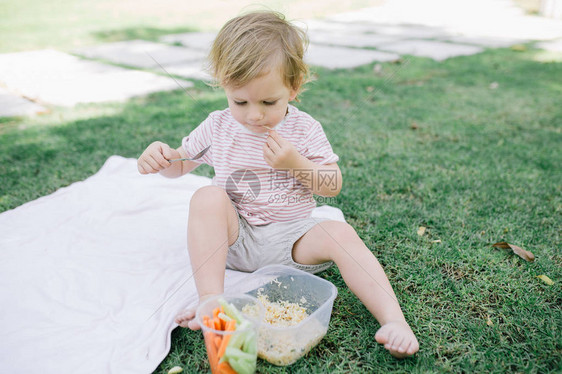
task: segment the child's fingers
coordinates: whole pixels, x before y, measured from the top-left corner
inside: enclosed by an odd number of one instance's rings
[[[273,156],[273,152],[272,151],[266,142],[263,146],[263,152],[264,158]]]
[[[167,158],[166,158],[161,154],[159,153],[153,156],[153,160],[160,166],[160,169],[164,169],[169,167],[170,165],[170,163]]]
[[[164,168],[164,162],[166,162],[164,158],[160,155],[149,155],[151,156],[147,158],[147,162],[154,170],[158,171]]]
[[[147,157],[145,159],[145,165],[144,163],[145,170],[147,170],[152,173],[155,173],[159,171],[168,167],[169,167],[170,163],[166,160],[164,159],[162,155],[158,155],[156,158],[154,155]]]
[[[144,160],[144,162],[143,166],[146,171],[150,173],[157,173],[161,168],[159,164],[151,158],[148,158]]]
[[[280,144],[274,139],[270,137],[269,136],[266,142],[266,146],[275,154],[276,153],[278,153],[281,148]]]
[[[155,172],[152,167],[145,162],[138,164],[138,169],[141,174],[150,174]]]
[[[137,168],[140,174],[149,174],[149,172],[145,169],[144,164],[143,162],[139,161],[137,163]]]
[[[264,144],[263,149],[263,153],[264,159],[268,165],[272,166],[273,159],[274,155],[270,148],[269,148],[267,144]]]
[[[166,161],[166,162],[169,160],[174,158],[174,156],[172,148],[165,144],[162,146],[161,152],[162,150],[162,155]]]
[[[280,136],[275,130],[270,130],[268,140],[271,139],[277,144],[281,147],[285,139]]]

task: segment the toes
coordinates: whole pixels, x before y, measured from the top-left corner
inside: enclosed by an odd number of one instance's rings
[[[419,345],[417,340],[411,329],[407,325],[395,323],[396,324],[388,324],[380,328],[375,335],[375,338],[377,342],[384,345],[384,348],[388,350],[391,355],[397,358],[404,358],[414,354],[419,350]]]
[[[191,310],[183,310],[176,315],[175,320],[175,321],[179,326],[184,327],[188,327],[188,324],[194,319],[195,315],[195,311]]]
[[[396,351],[401,354],[405,353],[406,350],[404,346],[405,337],[401,336],[400,336],[396,338],[392,348]]]
[[[408,356],[409,355],[412,355],[416,353],[419,349],[419,344],[416,339],[415,341],[412,341],[407,351]]]
[[[375,335],[375,340],[380,344],[384,344],[388,342],[388,330],[383,327],[381,327],[377,332]]]
[[[409,353],[410,350],[412,346],[413,342],[411,341],[406,341],[404,345],[403,343],[402,349],[403,347],[403,351],[400,351],[403,353],[407,355],[411,355],[413,353]]]
[[[197,330],[201,329],[201,327],[195,320],[191,320],[185,325],[187,325],[186,327],[190,328],[192,330]]]
[[[394,342],[396,338],[396,333],[395,331],[391,331],[388,335],[387,343],[385,344],[385,348],[389,350],[392,349]]]
[[[187,328],[188,326],[189,321],[180,321],[176,320],[176,322],[180,327]]]

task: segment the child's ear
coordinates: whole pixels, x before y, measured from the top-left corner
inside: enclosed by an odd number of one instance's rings
[[[295,97],[296,99],[298,93],[298,89],[291,89],[290,92],[289,101],[291,101],[295,100]]]

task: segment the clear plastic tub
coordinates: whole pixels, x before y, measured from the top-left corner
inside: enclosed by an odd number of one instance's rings
[[[207,299],[197,308],[196,319],[200,325],[203,333],[212,374],[220,374],[233,372],[240,373],[254,373],[256,365],[258,346],[256,336],[264,314],[263,307],[256,298],[246,294],[230,294],[228,295],[220,295]],[[204,322],[206,318],[213,319],[213,311],[221,306],[220,301],[226,302],[236,309],[240,315],[246,322],[239,326],[233,331],[217,328],[218,325],[208,325]],[[244,362],[240,363],[238,358],[228,357],[229,350],[237,339],[240,343],[240,348],[234,348],[244,356]],[[252,311],[251,316],[244,313],[244,307]],[[220,361],[221,355],[225,355]],[[228,310],[223,313],[228,314]]]
[[[290,326],[274,326],[265,322],[261,324],[259,331],[258,346],[258,356],[263,359],[275,365],[281,366],[290,365],[308,353],[313,347],[317,345],[327,332],[334,300],[337,295],[337,289],[333,284],[312,274],[283,265],[270,265],[256,271],[244,279],[234,287],[237,292],[244,292],[258,298],[262,295],[266,295],[270,303],[283,302],[294,303],[305,309],[308,316],[297,324]]]

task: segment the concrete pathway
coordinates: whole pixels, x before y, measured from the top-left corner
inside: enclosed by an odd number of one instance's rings
[[[45,113],[48,112],[48,109],[42,106],[24,98],[12,93],[4,88],[0,87],[0,117],[9,117],[22,116]]]
[[[92,61],[87,61],[68,54],[52,50],[33,51],[0,55],[0,81],[9,91],[16,92],[36,102],[64,106],[71,106],[81,103],[90,103],[110,101],[122,101],[134,96],[144,95],[155,92],[178,89],[178,83],[171,78],[136,70],[132,70]],[[180,83],[185,86],[193,86],[192,82],[184,81]]]
[[[376,62],[395,61],[406,55],[425,57],[440,61],[459,56],[466,56],[482,52],[487,48],[502,48],[537,40],[537,47],[560,53],[562,41],[562,21],[527,15],[510,0],[389,0],[380,6],[336,15],[324,20],[307,20],[306,24],[311,44],[305,58],[309,64],[330,69],[346,69]],[[24,115],[48,110],[30,100],[45,105],[57,105],[70,106],[81,103],[121,100],[158,91],[177,89],[180,82],[185,87],[193,84],[178,77],[196,80],[210,80],[204,69],[205,58],[216,34],[212,32],[194,32],[164,36],[157,42],[137,40],[103,44],[74,51],[80,58],[57,51],[35,51],[0,55],[0,86],[7,88],[0,92],[0,116]]]

